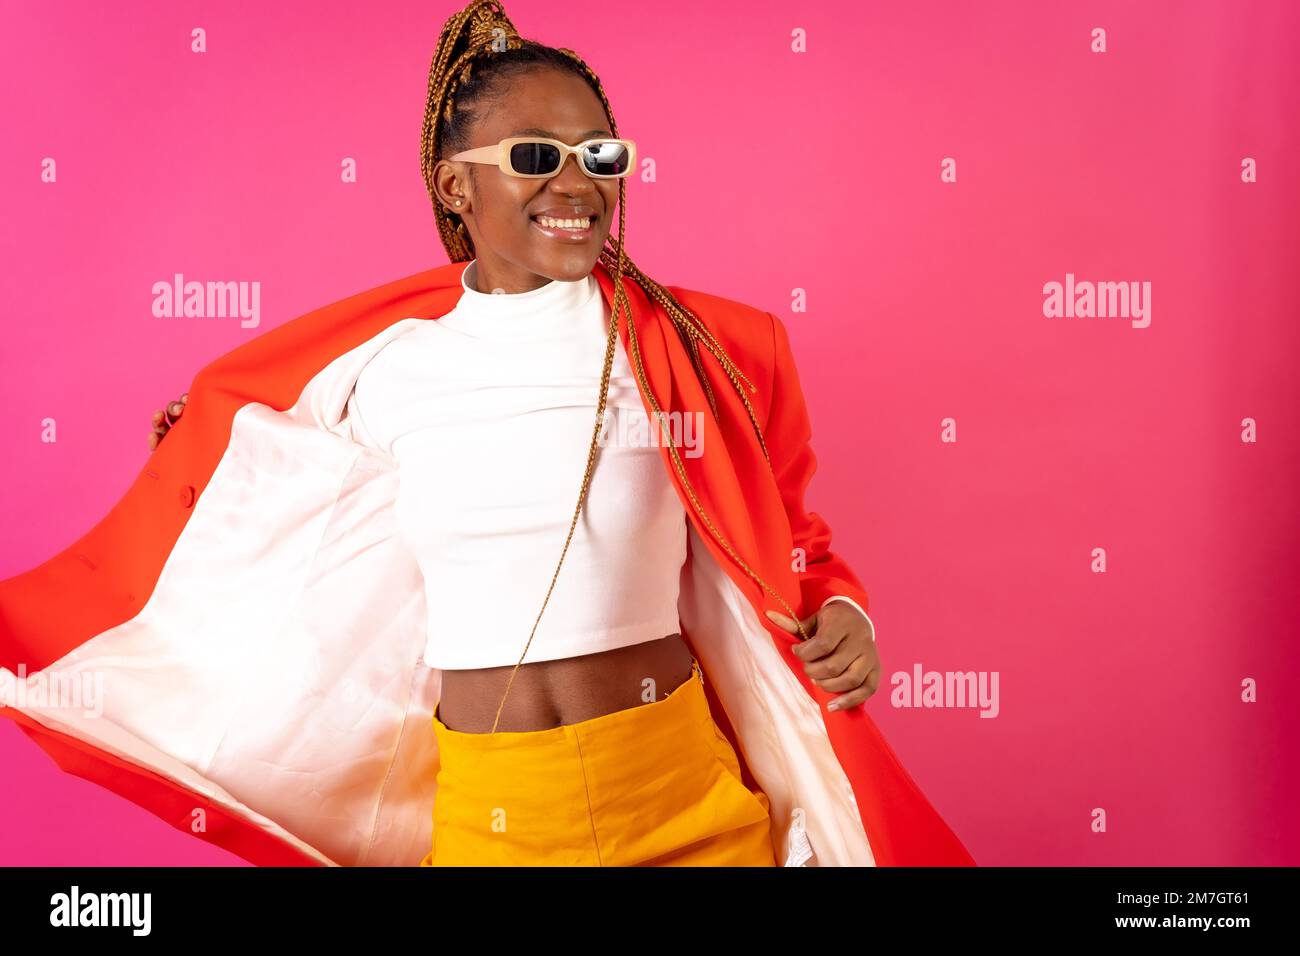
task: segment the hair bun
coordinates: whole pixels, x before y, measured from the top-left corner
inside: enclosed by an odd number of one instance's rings
[[[489,0],[471,14],[469,26],[469,42],[471,47],[476,47],[482,44],[491,47],[492,43],[503,37],[507,40],[507,47],[523,39],[497,0]]]

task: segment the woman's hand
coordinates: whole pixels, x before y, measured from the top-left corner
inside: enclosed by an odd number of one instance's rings
[[[183,393],[178,400],[169,404],[165,410],[159,410],[154,413],[152,420],[153,429],[149,436],[149,446],[151,451],[156,448],[171,427],[182,415],[188,398],[188,393]]]
[[[842,693],[828,704],[828,710],[841,710],[864,703],[877,689],[880,678],[880,666],[874,639],[874,631],[869,619],[845,601],[831,601],[801,623],[811,637],[792,648],[794,654],[804,661],[805,671],[816,685],[829,692]],[[793,619],[774,611],[767,611],[768,617],[788,632],[798,634],[798,628]]]

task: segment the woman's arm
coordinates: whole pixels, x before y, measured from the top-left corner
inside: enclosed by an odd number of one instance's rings
[[[831,549],[831,528],[821,516],[806,509],[804,500],[806,489],[816,469],[817,459],[810,445],[811,424],[786,330],[780,320],[768,312],[772,322],[774,341],[774,366],[770,405],[765,433],[771,436],[767,443],[772,466],[785,505],[797,551],[791,559],[802,557],[804,570],[800,575],[802,604],[801,613],[814,613],[834,598],[844,598],[864,615],[868,612],[868,593],[846,562]]]
[[[809,639],[795,645],[792,652],[803,661],[806,674],[823,690],[838,695],[826,705],[833,711],[858,706],[874,694],[882,673],[876,649],[874,625],[867,615],[868,593],[846,562],[831,549],[831,528],[817,513],[808,511],[803,498],[817,464],[810,445],[811,425],[786,331],[781,321],[770,313],[774,339],[773,383],[765,436],[770,459],[792,530],[796,558],[802,557],[800,580],[802,625]],[[790,633],[799,634],[798,624],[778,612],[768,611],[769,618]]]

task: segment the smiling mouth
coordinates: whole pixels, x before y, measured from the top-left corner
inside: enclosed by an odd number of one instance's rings
[[[545,229],[550,230],[572,232],[583,232],[588,230],[595,222],[598,217],[594,215],[580,217],[561,218],[545,216],[531,216],[532,221]]]
[[[595,225],[599,218],[598,214],[578,217],[553,217],[542,215],[530,217],[531,225],[545,238],[565,245],[578,246],[585,246],[596,239]]]

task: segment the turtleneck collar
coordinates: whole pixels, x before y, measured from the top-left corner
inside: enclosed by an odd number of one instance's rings
[[[444,316],[441,323],[475,335],[491,336],[553,327],[581,313],[592,297],[601,295],[599,284],[593,273],[574,281],[551,280],[533,291],[509,294],[477,291],[477,259],[473,259],[463,271],[461,281],[463,292],[453,311]]]

